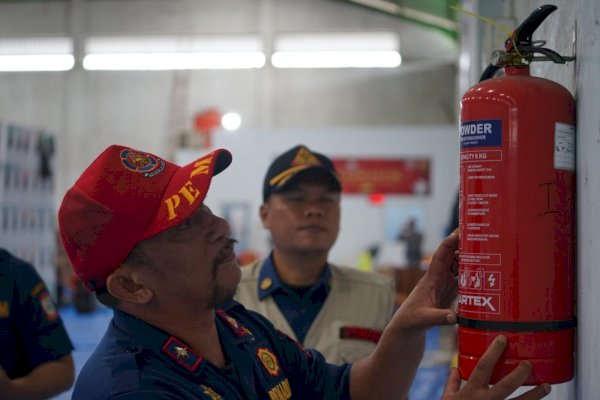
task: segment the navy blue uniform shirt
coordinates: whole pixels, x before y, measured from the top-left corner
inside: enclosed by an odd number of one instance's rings
[[[65,330],[56,308],[44,283],[33,266],[13,256],[5,250],[0,249],[0,364],[10,378],[13,379],[27,375],[35,368],[41,364],[59,359],[69,354],[74,348]]]
[[[273,255],[266,258],[260,271],[259,282],[269,282],[268,286],[259,285],[258,290],[258,297],[260,301],[264,300],[267,296],[272,296],[275,302],[293,330],[300,343],[303,343],[309,328],[321,309],[329,293],[330,286],[329,286],[331,274],[329,264],[326,264],[324,270],[319,279],[315,284],[309,287],[292,287],[285,284],[281,281],[275,269],[273,262]]]
[[[116,310],[108,329],[99,345],[86,363],[77,380],[73,394],[72,400],[141,399],[147,400],[164,399],[252,399],[282,400],[287,399],[349,399],[349,385],[350,365],[335,366],[326,363],[323,356],[317,351],[304,349],[296,342],[274,328],[271,323],[259,314],[246,309],[235,301],[215,313],[215,320],[223,350],[230,363],[222,369],[215,366],[178,339],[126,313]]]

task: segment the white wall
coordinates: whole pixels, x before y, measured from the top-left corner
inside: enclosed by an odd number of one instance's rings
[[[342,214],[340,235],[331,253],[331,261],[353,265],[359,253],[374,244],[381,244],[385,239],[387,207],[407,210],[416,205],[422,206],[425,212],[424,229],[425,236],[424,251],[433,251],[442,237],[455,198],[458,185],[458,135],[454,125],[434,125],[430,126],[402,126],[382,128],[353,128],[265,130],[230,132],[221,131],[214,134],[214,147],[230,148],[234,156],[233,164],[224,173],[213,180],[207,203],[217,213],[223,214],[222,204],[241,201],[250,204],[252,233],[251,248],[265,254],[268,250],[268,236],[262,227],[257,212],[262,199],[262,183],[269,164],[277,155],[301,142],[316,152],[321,152],[333,158],[354,156],[364,158],[424,157],[431,159],[431,194],[427,196],[396,195],[387,197],[385,206],[374,206],[369,204],[367,195],[344,195],[342,199]],[[178,152],[177,163],[189,162],[201,153],[193,152]]]

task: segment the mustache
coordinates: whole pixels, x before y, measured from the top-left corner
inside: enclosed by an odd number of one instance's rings
[[[234,245],[239,241],[231,237],[224,239],[224,243],[217,256],[213,261],[213,273],[216,274],[216,271],[221,260],[225,259],[229,254],[229,253],[234,251]]]

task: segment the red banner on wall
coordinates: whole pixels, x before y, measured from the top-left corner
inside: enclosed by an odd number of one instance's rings
[[[350,194],[363,193],[404,194],[425,195],[430,194],[430,160],[422,158],[400,159],[371,159],[337,158],[332,160],[341,178],[343,193]]]

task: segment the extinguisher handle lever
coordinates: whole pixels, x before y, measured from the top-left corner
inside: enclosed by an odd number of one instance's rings
[[[557,9],[557,6],[553,5],[543,5],[534,10],[524,22],[516,28],[513,34],[513,37],[508,39],[506,43],[506,51],[514,51],[513,46],[517,46],[520,50],[520,46],[532,46],[532,36],[534,32],[549,15]]]

